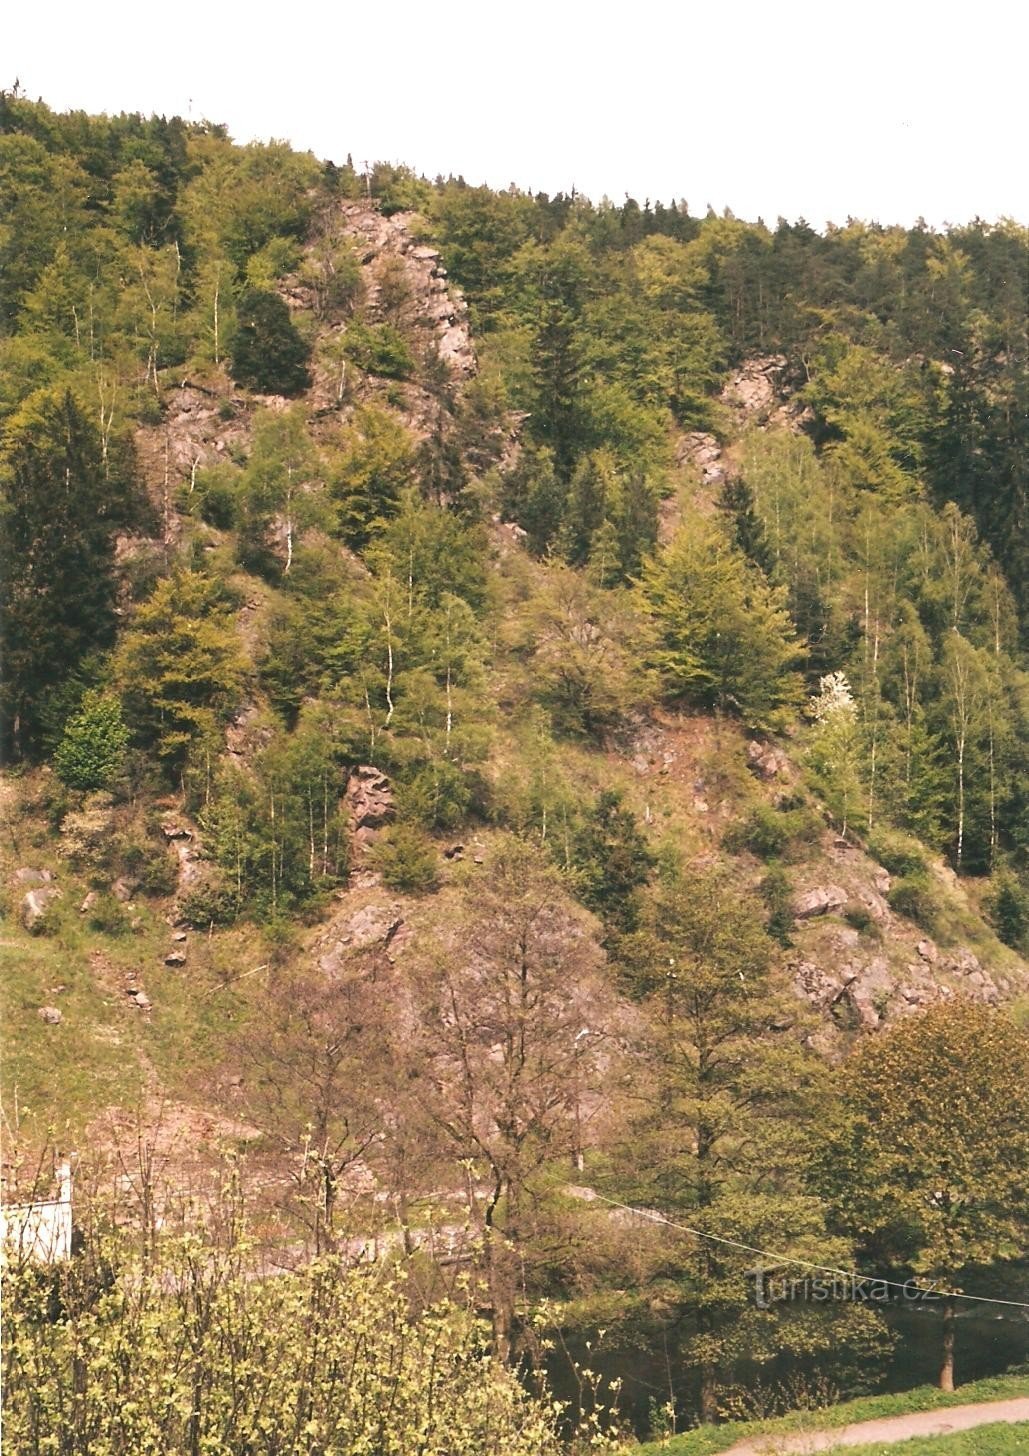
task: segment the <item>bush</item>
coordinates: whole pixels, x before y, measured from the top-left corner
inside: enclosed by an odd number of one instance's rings
[[[903,915],[931,934],[936,930],[940,909],[933,887],[926,874],[911,873],[896,881],[887,895],[889,906],[897,913]]]
[[[124,936],[131,931],[131,918],[125,907],[113,894],[101,893],[97,897],[90,909],[88,917],[89,928],[97,932],[114,937]]]
[[[725,847],[734,852],[747,851],[761,859],[768,860],[779,858],[794,860],[801,858],[804,843],[817,837],[819,825],[807,808],[799,807],[786,810],[778,809],[766,804],[759,804],[752,809],[745,819],[730,826],[724,838]]]
[[[129,736],[118,700],[112,696],[89,690],[84,696],[79,710],[68,722],[54,756],[54,768],[61,781],[69,787],[89,792],[108,788],[118,774]]]
[[[370,326],[355,322],[347,328],[344,345],[347,356],[365,372],[397,380],[409,378],[414,369],[414,360],[406,342],[400,333],[390,325]]]
[[[927,863],[921,847],[916,841],[895,832],[886,832],[872,835],[868,842],[869,852],[891,875],[923,877],[927,874]]]
[[[233,924],[238,917],[239,906],[234,892],[215,873],[206,875],[182,900],[180,905],[182,920],[197,928],[206,928]]]
[[[781,866],[773,865],[761,882],[760,892],[768,913],[767,929],[769,934],[783,947],[792,945],[792,932],[794,921],[792,906],[792,885],[789,875]]]
[[[1000,881],[989,906],[991,919],[999,939],[1006,944],[1023,953],[1029,950],[1029,888],[1015,877],[1004,877]]]
[[[431,840],[415,826],[401,823],[394,826],[376,846],[372,857],[375,868],[381,873],[384,882],[390,889],[413,894],[425,893],[435,888],[438,879],[437,856]]]
[[[854,904],[847,907],[844,913],[844,918],[847,923],[862,934],[868,934],[873,933],[876,927],[876,923],[870,912],[864,905]]]

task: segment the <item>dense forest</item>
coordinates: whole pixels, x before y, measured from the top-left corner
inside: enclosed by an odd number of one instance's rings
[[[380,163],[363,174],[274,142],[237,146],[223,126],[158,117],[62,115],[15,92],[0,95],[0,569],[5,920],[6,1202],[38,1193],[50,1143],[79,1148],[95,1234],[62,1291],[63,1322],[30,1269],[5,1354],[13,1451],[40,1452],[84,1386],[61,1341],[86,1338],[99,1380],[88,1427],[106,1451],[315,1451],[357,1386],[312,1385],[267,1336],[282,1387],[223,1388],[214,1374],[243,1325],[328,1342],[344,1285],[395,1378],[396,1451],[437,1399],[396,1351],[398,1310],[411,1304],[415,1346],[441,1352],[440,1451],[548,1451],[573,1438],[541,1402],[548,1372],[582,1413],[581,1450],[608,1440],[606,1419],[665,1429],[861,1393],[928,1371],[952,1388],[956,1348],[983,1375],[1024,1354],[1024,1323],[1000,1340],[955,1339],[956,1290],[1027,1301],[1029,765],[1028,235],[1011,220],[948,228],[750,222],[669,205],[492,190]],[[859,1301],[754,1303],[754,1260],[761,1253],[933,1285],[941,1318],[914,1324]],[[106,1336],[116,1306],[151,1369],[206,1370],[205,1401],[180,1393],[111,1429]],[[147,1279],[115,1297],[102,1213],[120,1169],[118,1221],[140,1239]],[[244,1276],[247,1243],[306,1251],[295,1293]],[[211,1279],[177,1247],[163,1285],[152,1264],[170,1227],[212,1240]],[[374,1234],[396,1258],[381,1298],[349,1266]],[[178,1199],[218,1165],[217,1219]],[[299,1411],[289,1446],[261,1402]]]

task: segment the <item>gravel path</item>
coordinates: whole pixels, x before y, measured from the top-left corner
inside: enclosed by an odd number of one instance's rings
[[[722,1456],[799,1456],[874,1442],[893,1443],[917,1436],[942,1435],[992,1423],[1029,1422],[1029,1397],[1018,1398],[956,1406],[858,1422],[837,1429],[799,1433],[784,1433],[747,1438],[728,1449]]]

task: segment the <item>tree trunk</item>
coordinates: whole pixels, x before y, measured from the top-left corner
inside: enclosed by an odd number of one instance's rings
[[[943,1311],[943,1328],[942,1355],[939,1379],[939,1388],[945,1392],[954,1392],[954,1364],[956,1300],[952,1297],[947,1297],[944,1302]]]

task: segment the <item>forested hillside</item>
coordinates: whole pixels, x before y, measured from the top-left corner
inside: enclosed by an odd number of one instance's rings
[[[404,1255],[426,1300],[469,1271],[499,1359],[558,1370],[587,1343],[624,1376],[627,1419],[706,1420],[878,1388],[903,1370],[934,1373],[940,1329],[853,1302],[754,1304],[754,1250],[1029,1300],[1025,1215],[1029,825],[1027,234],[1012,221],[949,228],[750,223],[669,206],[490,190],[380,164],[364,175],[274,142],[237,146],[220,125],[58,113],[13,93],[0,96],[0,519],[6,1198],[26,1196],[54,1147],[78,1150],[80,1196],[153,1233],[210,1204],[227,1156],[264,1257]],[[1024,1354],[1024,1326],[957,1343],[970,1377]]]

